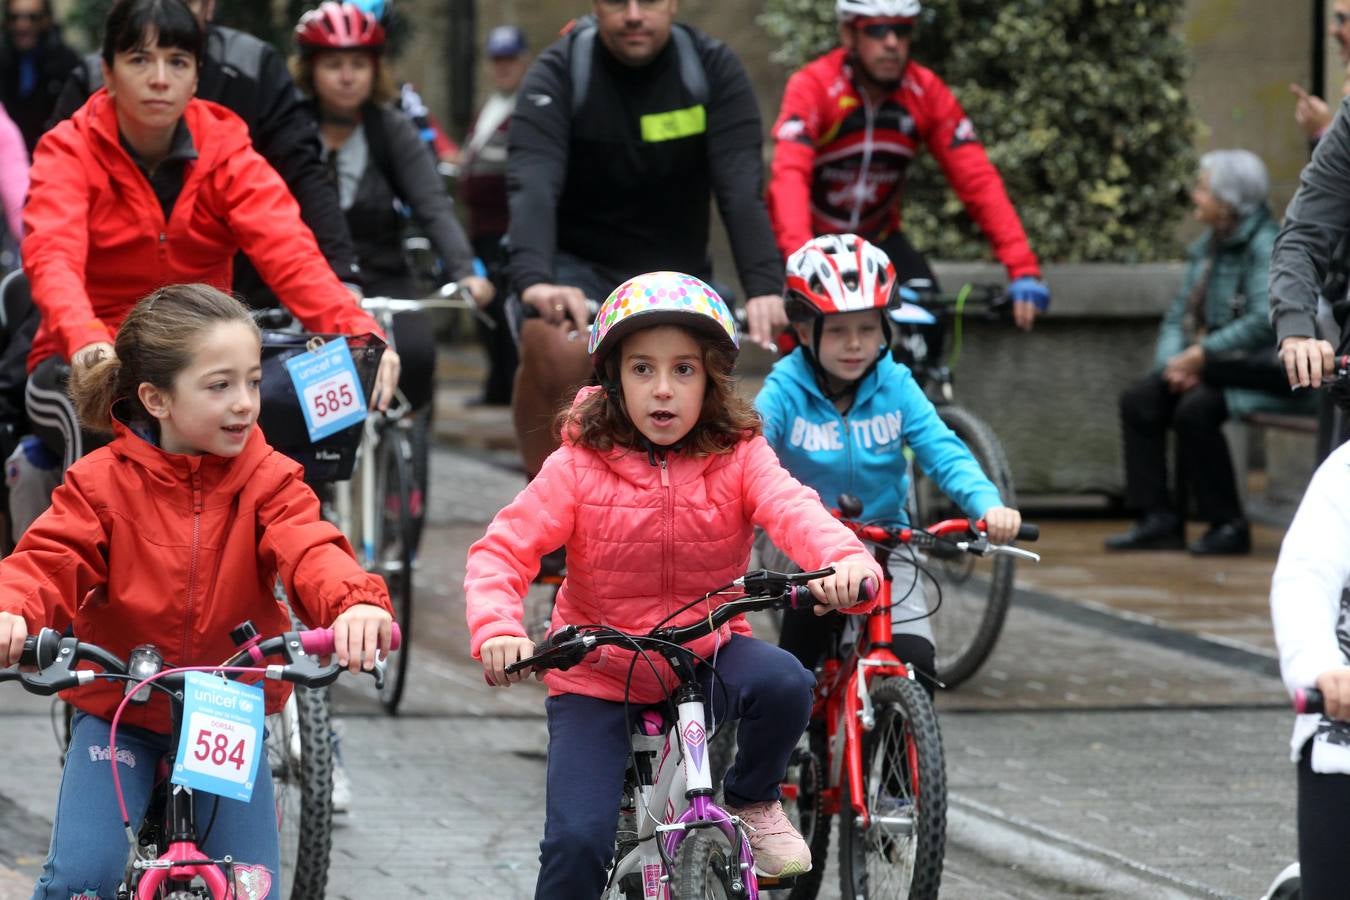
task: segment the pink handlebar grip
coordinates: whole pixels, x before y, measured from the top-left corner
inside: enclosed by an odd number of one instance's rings
[[[319,655],[328,655],[334,653],[335,649],[333,631],[330,627],[303,631],[299,633],[302,648],[306,654]],[[392,623],[391,650],[398,650],[401,645],[401,630],[398,623]]]

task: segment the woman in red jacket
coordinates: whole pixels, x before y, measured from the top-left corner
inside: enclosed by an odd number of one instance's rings
[[[41,627],[74,625],[76,634],[125,658],[137,644],[152,643],[176,665],[215,665],[236,653],[229,630],[248,618],[267,636],[290,629],[289,617],[272,593],[278,577],[299,616],[309,625],[333,625],[339,662],[353,669],[370,668],[390,644],[390,604],[381,578],[362,571],[343,536],[319,515],[319,501],[302,480],[301,466],[268,446],[256,424],[259,407],[260,351],[259,331],[242,303],[206,285],[173,285],[152,293],[129,313],[116,337],[115,356],[110,354],[73,377],[73,395],[85,427],[115,434],[111,442],[71,466],[49,509],[32,524],[13,554],[0,562],[0,667],[16,661],[25,635]],[[58,802],[53,841],[34,898],[67,898],[99,884],[102,897],[122,878],[127,849],[106,760],[97,751],[109,745],[109,720],[124,694],[121,682],[95,681],[65,696],[77,709]],[[232,854],[239,898],[275,897],[279,854],[270,772],[262,765],[248,802],[198,795],[199,815],[214,822],[201,848],[213,859]],[[170,750],[168,701],[158,694],[122,717],[118,731],[119,774],[128,809],[143,815],[160,756]],[[289,690],[283,682],[267,682],[267,713],[279,712]]]
[[[328,267],[281,177],[252,147],[245,123],[223,107],[193,98],[203,49],[202,30],[181,0],[119,0],[108,13],[102,53],[106,88],[96,92],[80,110],[43,136],[33,157],[22,254],[33,297],[44,318],[29,357],[28,411],[39,436],[69,463],[87,451],[58,374],[64,359],[77,371],[112,349],[113,336],[133,303],[166,284],[197,282],[229,289],[233,255],[242,247],[281,300],[311,330],[349,334],[380,331]],[[374,403],[386,406],[398,376],[399,358],[386,350],[375,385]]]

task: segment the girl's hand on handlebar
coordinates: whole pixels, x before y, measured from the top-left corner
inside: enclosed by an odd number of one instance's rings
[[[874,596],[877,588],[872,568],[857,562],[847,560],[830,564],[835,573],[807,583],[812,596],[819,602],[814,610],[817,615],[823,615],[832,610],[849,608],[860,602],[860,593],[864,582],[870,582],[870,592],[862,600]]]
[[[386,411],[395,394],[401,370],[401,361],[397,353],[391,348],[386,348],[381,357],[371,396],[371,405],[380,411]]]
[[[1015,540],[1022,521],[1020,512],[1014,509],[999,506],[991,508],[985,512],[983,517],[986,527],[986,532],[990,542],[994,544],[1007,544]]]
[[[1327,717],[1336,720],[1350,720],[1350,667],[1340,667],[1322,672],[1316,679],[1315,686],[1323,694],[1324,713]]]
[[[525,678],[531,670],[523,670],[509,675],[505,670],[508,665],[535,654],[535,644],[527,638],[514,636],[497,636],[484,641],[479,651],[485,674],[494,686],[508,686]]]
[[[7,668],[18,663],[23,647],[24,641],[28,634],[25,619],[21,616],[6,612],[0,612],[0,668]]]
[[[381,657],[387,656],[391,648],[392,618],[389,612],[375,605],[362,603],[351,606],[335,619],[332,626],[337,662],[353,673],[374,669],[377,649]]]
[[[480,309],[488,306],[494,300],[496,292],[491,282],[481,276],[471,275],[460,279],[458,283],[464,289],[468,291]]]

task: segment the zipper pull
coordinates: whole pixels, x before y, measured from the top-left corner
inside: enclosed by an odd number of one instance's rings
[[[665,455],[662,455],[660,462],[661,482],[663,487],[669,487],[670,485],[667,467],[667,460]]]

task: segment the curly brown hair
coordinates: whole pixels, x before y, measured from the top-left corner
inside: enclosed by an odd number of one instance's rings
[[[761,420],[751,403],[737,393],[734,373],[735,354],[710,340],[703,333],[678,326],[665,327],[680,327],[701,346],[707,382],[699,421],[679,443],[690,456],[730,453],[740,441],[747,440],[762,432]],[[642,447],[644,438],[623,408],[619,367],[623,344],[605,360],[601,389],[575,405],[561,410],[555,419],[555,436],[566,436],[578,445],[602,452],[617,448],[632,449]]]

